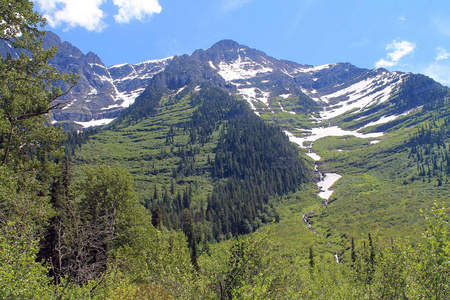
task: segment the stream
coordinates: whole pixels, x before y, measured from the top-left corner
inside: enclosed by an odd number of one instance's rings
[[[321,206],[313,210],[306,212],[302,214],[302,218],[307,228],[314,233],[317,234],[319,233],[314,229],[310,220],[310,216],[314,214],[315,211],[324,207],[328,206],[330,202],[330,198],[334,191],[332,187],[342,176],[336,173],[321,173],[318,167],[317,163],[321,158],[317,153],[313,153],[312,150],[313,142],[308,146],[308,151],[306,154],[314,160],[315,164],[314,168],[319,177],[319,181],[317,182],[318,190],[318,196],[324,200]],[[335,253],[334,256],[336,263],[340,263],[340,259],[337,253]]]
[[[315,161],[315,170],[318,174],[319,180],[317,183],[318,189],[318,196],[323,199],[322,205],[314,210],[306,212],[302,214],[302,218],[306,225],[308,229],[317,234],[318,234],[316,230],[312,227],[312,223],[310,222],[309,217],[317,210],[327,206],[330,202],[329,200],[334,191],[333,191],[332,187],[342,176],[336,173],[324,173],[326,174],[321,173],[318,167],[317,162],[322,158],[318,154],[311,151],[312,150],[313,142],[308,146],[308,151],[306,154],[310,157]]]
[[[342,176],[336,173],[321,173],[317,163],[322,158],[316,153],[312,152],[313,143],[318,139],[330,136],[354,136],[358,138],[371,138],[370,144],[376,144],[384,134],[379,132],[366,134],[355,131],[344,130],[336,126],[323,127],[316,127],[309,130],[309,134],[298,137],[287,131],[285,131],[291,141],[303,148],[305,147],[309,150],[306,154],[315,161],[315,170],[317,173],[319,180],[317,183],[318,191],[318,196],[323,199],[321,206],[302,214],[302,218],[307,228],[316,234],[319,234],[314,228],[310,217],[318,210],[329,205],[330,203],[330,199],[333,193],[333,186]],[[340,260],[338,254],[335,254],[335,259],[338,264]]]

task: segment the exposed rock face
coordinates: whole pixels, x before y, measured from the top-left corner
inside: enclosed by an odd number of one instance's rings
[[[64,121],[87,122],[94,120],[105,119],[112,119],[116,117],[125,109],[134,102],[134,100],[144,89],[149,83],[153,76],[164,69],[172,58],[150,61],[134,65],[126,64],[106,67],[100,58],[95,54],[91,52],[85,55],[77,48],[70,43],[61,41],[59,37],[51,32],[47,32],[44,41],[44,49],[53,46],[58,46],[58,53],[48,62],[59,70],[66,73],[72,72],[80,76],[78,84],[66,95],[57,100],[67,103],[66,107],[61,110],[53,112],[52,117],[54,121]]]
[[[415,101],[411,95],[420,93],[420,99],[427,99],[427,94],[448,95],[442,86],[425,76],[392,72],[382,69],[371,70],[358,68],[348,63],[338,63],[320,66],[303,65],[293,62],[275,59],[258,50],[253,49],[230,40],[223,40],[204,50],[197,50],[191,55],[185,55],[149,61],[133,65],[123,64],[106,67],[98,56],[91,52],[86,55],[70,43],[62,41],[58,36],[48,31],[44,41],[44,47],[58,46],[58,54],[49,62],[62,72],[71,72],[80,74],[79,83],[66,95],[57,100],[67,103],[64,109],[52,113],[52,121],[64,122],[68,121],[85,122],[82,126],[89,126],[94,121],[110,122],[134,102],[137,97],[150,85],[157,88],[177,90],[186,86],[198,86],[204,83],[215,85],[242,96],[254,109],[262,103],[269,109],[271,101],[277,97],[300,97],[325,108],[321,113],[322,118],[331,119],[350,111],[359,113],[383,109],[389,114],[386,103],[391,99],[402,103],[407,100],[409,104],[395,110],[397,115],[424,103]],[[0,43],[0,54],[10,53],[13,57],[18,54],[5,43]]]

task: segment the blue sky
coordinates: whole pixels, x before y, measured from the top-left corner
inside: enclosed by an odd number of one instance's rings
[[[47,29],[54,32],[86,53],[91,51],[97,54],[107,66],[123,63],[134,63],[176,55],[190,54],[197,49],[205,49],[222,39],[231,39],[248,46],[263,51],[276,58],[290,60],[302,64],[319,65],[338,62],[349,62],[359,67],[368,68],[384,67],[392,71],[423,73],[450,87],[450,1],[446,0],[377,0],[341,1],[320,0],[143,0],[34,0],[36,9],[48,19]]]

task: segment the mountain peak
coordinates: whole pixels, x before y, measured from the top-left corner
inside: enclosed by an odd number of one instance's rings
[[[210,49],[213,50],[232,50],[236,49],[236,51],[239,47],[243,47],[238,43],[230,39],[224,39],[214,44]],[[246,47],[245,45],[244,47]]]

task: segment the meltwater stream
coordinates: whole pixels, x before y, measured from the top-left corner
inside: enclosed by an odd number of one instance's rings
[[[302,137],[295,137],[292,133],[285,131],[291,141],[298,144],[302,148],[307,147],[308,151],[307,155],[315,161],[315,169],[319,177],[319,181],[317,182],[318,190],[318,196],[323,199],[322,205],[314,210],[303,213],[302,218],[308,229],[317,234],[319,233],[314,229],[310,220],[311,215],[313,215],[315,211],[329,205],[333,191],[332,187],[342,176],[335,173],[328,173],[322,174],[318,168],[317,162],[322,158],[318,154],[312,152],[312,144],[318,139],[330,136],[354,136],[360,138],[372,138],[371,144],[376,144],[383,135],[383,133],[374,133],[364,134],[357,131],[350,131],[344,130],[336,126],[330,126],[326,127],[320,127],[311,129],[309,134]],[[338,264],[340,261],[338,254],[335,254],[335,259]]]
[[[317,182],[318,190],[318,196],[325,200],[323,206],[328,205],[330,197],[333,193],[332,187],[336,181],[338,181],[342,176],[336,173],[327,173],[323,174],[319,171],[317,163],[321,158],[318,154],[311,152],[312,147],[313,143],[308,146],[308,151],[307,155],[312,158],[315,162],[315,170],[319,176],[319,181]]]
[[[323,174],[319,171],[317,163],[321,158],[318,154],[311,152],[313,142],[311,143],[306,154],[310,157],[315,161],[315,170],[319,176],[319,181],[317,182],[318,190],[318,196],[324,199],[321,206],[316,209],[316,210],[327,206],[330,203],[329,200],[333,192],[332,186],[343,176],[335,173],[327,173]],[[313,211],[306,212],[302,214],[302,218],[308,229],[317,234],[319,233],[312,227],[312,223],[310,222],[309,217],[316,211],[312,210]],[[340,258],[336,252],[334,256],[336,263],[340,263]]]

